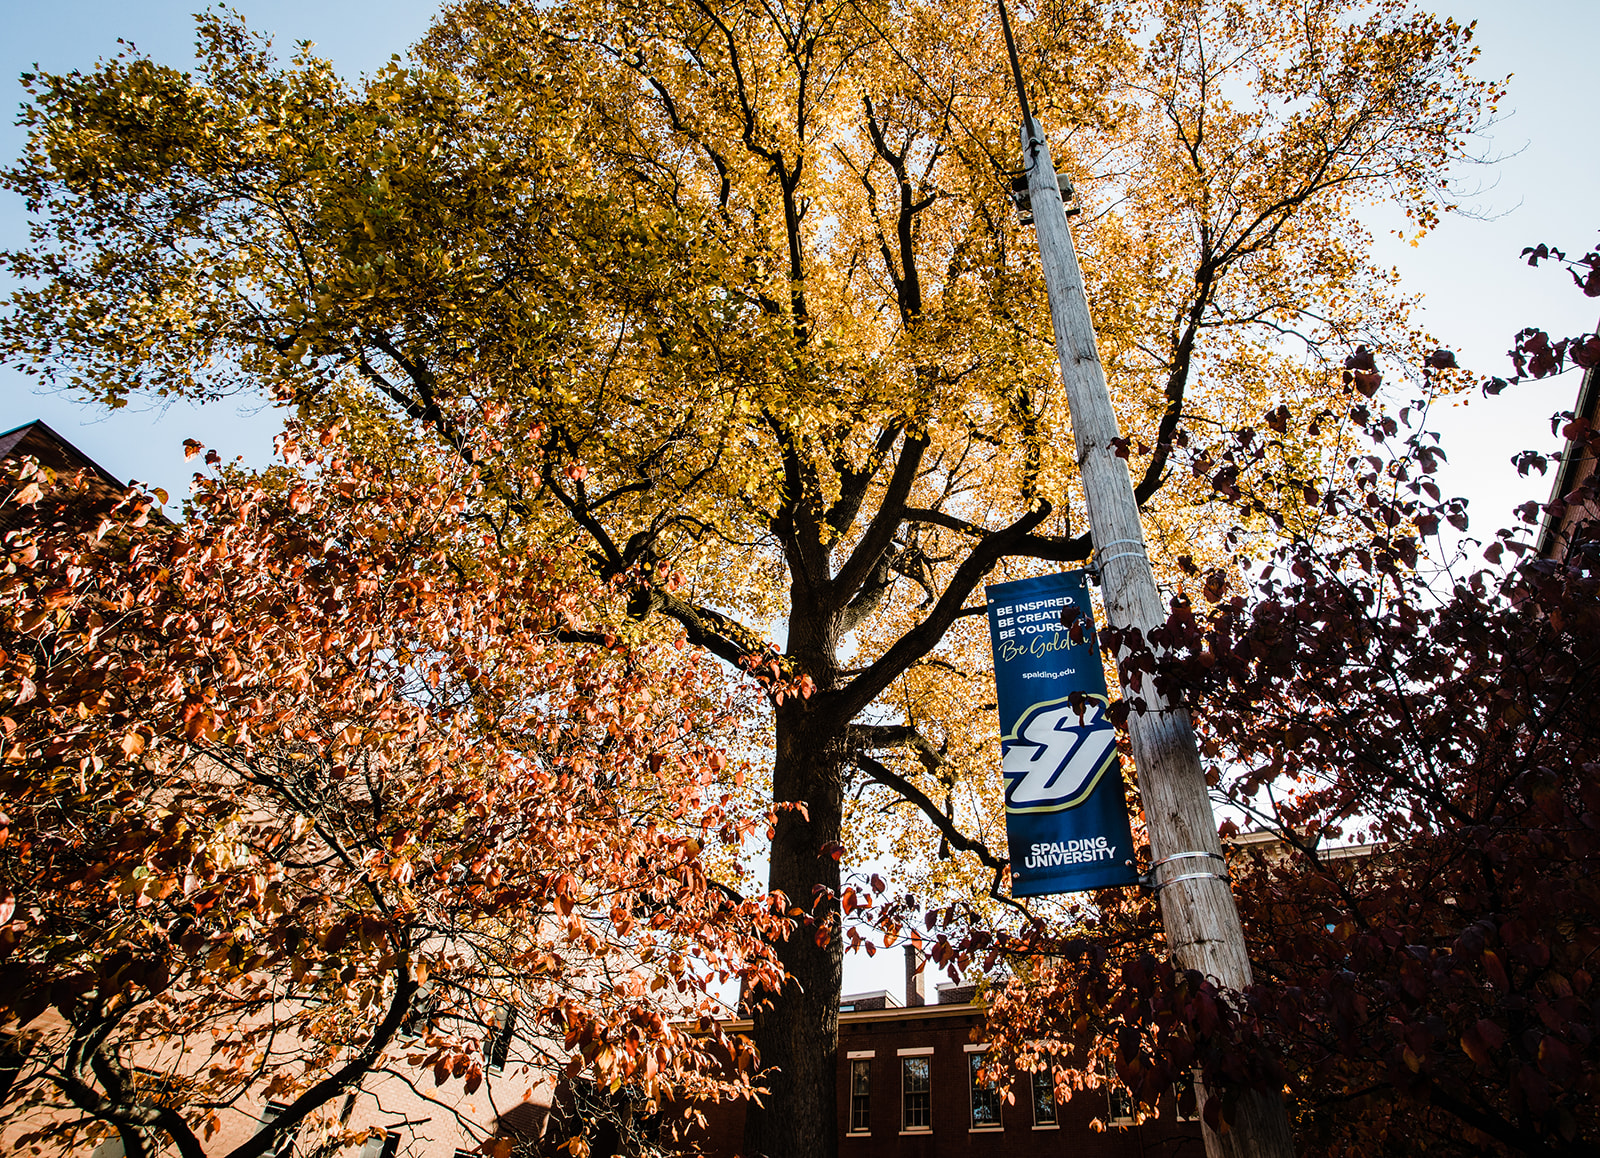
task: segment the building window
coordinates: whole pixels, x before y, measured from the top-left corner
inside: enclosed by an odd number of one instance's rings
[[[169,1108],[183,1108],[190,1099],[189,1089],[193,1084],[192,1080],[142,1067],[134,1066],[129,1069],[126,1078],[128,1091],[142,1100],[149,1100]]]
[[[1174,1083],[1173,1092],[1176,1109],[1176,1120],[1182,1122],[1193,1122],[1201,1119],[1196,1083],[1193,1075],[1189,1074],[1180,1078]]]
[[[850,1061],[850,1108],[849,1133],[870,1133],[870,1060],[863,1059]]]
[[[396,1130],[370,1133],[363,1144],[359,1158],[395,1158],[399,1148],[400,1135]]]
[[[996,1129],[1001,1128],[999,1084],[990,1076],[979,1077],[988,1056],[981,1052],[969,1052],[968,1057],[971,1128],[975,1130]]]
[[[1033,1109],[1033,1121],[1035,1127],[1052,1127],[1058,1125],[1058,1112],[1054,1079],[1052,1070],[1033,1071],[1031,1078]]]
[[[503,1070],[507,1063],[516,1025],[517,1011],[515,1006],[508,1004],[502,1008],[490,1042],[488,1061],[489,1068],[494,1071]]]
[[[430,981],[420,986],[412,997],[411,1005],[396,1031],[396,1038],[403,1043],[409,1042],[426,1035],[435,1016],[440,996]]]
[[[9,1093],[22,1071],[32,1046],[32,1041],[10,1033],[0,1033],[0,1105],[4,1105]]]
[[[1120,1085],[1111,1085],[1107,1087],[1108,1103],[1108,1120],[1111,1125],[1133,1125],[1135,1120],[1132,1096],[1126,1088]]]
[[[280,1135],[269,1151],[273,1158],[288,1158],[293,1153],[296,1135],[298,1131],[298,1125]],[[262,1127],[268,1126],[287,1110],[290,1104],[270,1100],[262,1112]]]
[[[927,1056],[902,1057],[903,1087],[903,1129],[907,1131],[922,1131],[931,1130],[931,1057]]]

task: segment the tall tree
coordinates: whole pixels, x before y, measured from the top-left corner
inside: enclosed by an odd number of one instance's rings
[[[27,518],[84,483],[8,467],[6,552],[0,578],[0,773],[8,813],[0,822],[0,1010],[10,1071],[0,1097],[11,1145],[74,1148],[113,1132],[128,1155],[278,1154],[298,1134],[303,1152],[335,1153],[356,1138],[338,1112],[345,1097],[391,1081],[446,1088],[435,1118],[452,1122],[462,1093],[493,1102],[484,1070],[510,1062],[511,1103],[553,1073],[632,1084],[650,1098],[745,1089],[749,1066],[726,1076],[715,1023],[717,981],[775,976],[768,948],[783,916],[713,884],[713,851],[753,823],[718,801],[715,736],[721,689],[693,657],[627,642],[598,628],[611,595],[547,554],[474,556],[487,533],[465,515],[474,500],[453,461],[401,482],[311,438],[296,459],[262,477],[229,471],[202,481],[181,528],[146,522],[153,496],[136,492],[98,523]],[[229,1116],[271,1099],[285,1107],[242,1142]],[[486,1122],[467,1116],[462,1135],[483,1142]]]
[[[477,512],[503,538],[578,534],[602,575],[629,584],[634,612],[764,681],[772,702],[770,887],[786,894],[802,930],[779,946],[790,981],[758,1007],[756,1035],[773,1090],[750,1118],[751,1153],[831,1154],[842,859],[852,796],[907,802],[956,855],[922,883],[999,887],[1006,861],[980,837],[995,815],[983,745],[992,739],[972,597],[987,575],[1088,559],[1091,542],[1073,531],[1071,423],[1058,394],[1034,246],[1009,205],[1015,114],[995,16],[984,4],[569,3],[543,6],[469,1],[447,9],[414,57],[349,90],[309,56],[282,68],[235,23],[203,18],[199,78],[132,57],[86,75],[33,78],[30,152],[8,180],[40,213],[34,248],[9,260],[28,287],[0,327],[5,355],[116,404],[137,390],[194,395],[262,388],[310,413],[346,411],[377,454],[396,415],[479,466],[489,483]],[[1353,211],[1363,197],[1399,197],[1425,226],[1440,203],[1440,175],[1495,94],[1467,76],[1471,31],[1395,4],[1185,3],[1042,6],[1019,22],[1027,73],[1078,195],[1080,248],[1137,479],[1156,541],[1195,542],[1200,501],[1237,470],[1203,451],[1215,433],[1309,406],[1338,385],[1323,361],[1327,343],[1409,341],[1389,278],[1369,265]],[[1284,454],[1316,456],[1336,426],[1303,432]]]

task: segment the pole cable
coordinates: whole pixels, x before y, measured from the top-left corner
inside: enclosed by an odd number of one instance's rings
[[[947,100],[943,94],[901,50],[890,35],[870,16],[863,10],[857,0],[850,0],[850,5],[878,36],[900,62],[928,91],[941,101]],[[997,173],[1007,176],[1011,173],[990,151],[982,138],[956,107],[952,95],[947,105],[950,114],[978,146]],[[1007,26],[1007,37],[1009,42],[1009,26]],[[1013,64],[1015,64],[1015,55],[1013,51]]]
[[[1033,152],[1031,146],[1035,143],[1034,124],[1026,94],[1026,89],[1005,0],[997,0],[1004,38],[1016,88],[1024,128],[1028,135],[1030,147],[1028,151]]]

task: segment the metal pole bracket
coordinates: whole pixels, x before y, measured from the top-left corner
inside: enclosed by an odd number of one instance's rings
[[[1212,858],[1226,862],[1222,854],[1208,851],[1187,851],[1168,855],[1153,862],[1138,878],[1139,885],[1158,893],[1161,889],[1180,882],[1201,879],[1213,879],[1226,882],[1232,879],[1225,867],[1221,873],[1207,872],[1185,873],[1160,882],[1156,881],[1155,870],[1164,864],[1175,861],[1200,858]]]

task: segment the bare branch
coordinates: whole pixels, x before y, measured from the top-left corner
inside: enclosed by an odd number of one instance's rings
[[[914,804],[940,832],[953,848],[976,855],[982,864],[992,869],[1003,869],[1009,865],[1009,859],[996,856],[983,841],[966,836],[934,801],[908,780],[894,772],[879,761],[858,751],[854,757],[858,766],[876,782],[892,789],[908,802]]]

